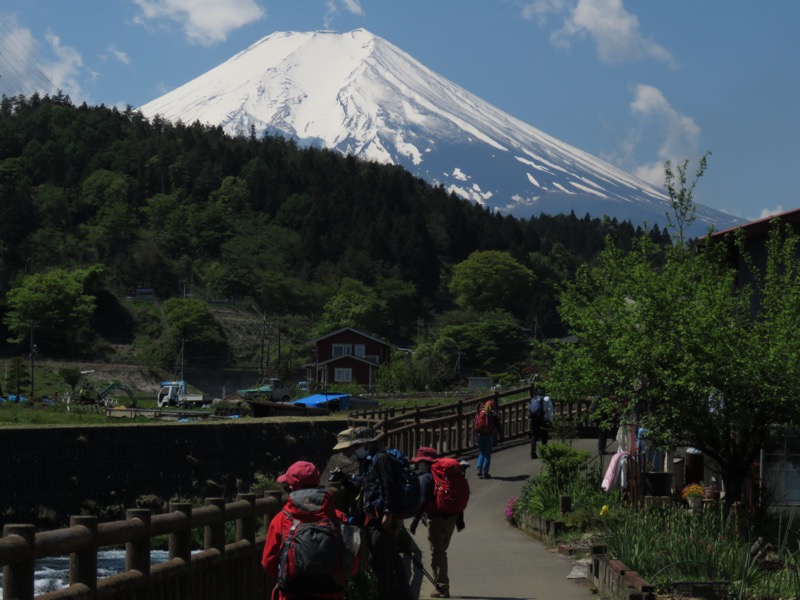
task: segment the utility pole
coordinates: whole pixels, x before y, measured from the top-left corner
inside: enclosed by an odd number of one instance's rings
[[[37,350],[36,344],[34,342],[34,335],[35,321],[31,319],[30,326],[30,350],[31,372],[31,402],[35,397],[35,357]]]
[[[259,368],[259,379],[262,384],[266,378],[266,373],[264,367],[264,356],[265,348],[266,328],[267,324],[266,317],[266,312],[264,312],[262,319],[262,327],[260,347]]]

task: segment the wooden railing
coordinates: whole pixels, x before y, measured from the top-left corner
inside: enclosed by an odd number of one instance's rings
[[[145,509],[127,510],[126,520],[104,523],[92,516],[73,516],[68,528],[36,533],[34,525],[5,525],[0,544],[0,564],[3,568],[3,598],[10,600],[110,599],[141,600],[254,600],[268,597],[271,585],[260,566],[265,537],[257,532],[258,517],[264,517],[266,524],[281,508],[281,492],[268,492],[262,499],[253,494],[240,494],[235,502],[227,503],[221,498],[207,498],[205,506],[193,509],[189,503],[172,502],[168,513],[156,515]],[[70,556],[69,585],[65,589],[34,596],[35,561],[40,558]],[[123,544],[126,551],[124,572],[100,579],[96,576],[99,550]],[[152,538],[168,534],[169,559],[160,564],[151,565],[150,551]],[[204,549],[192,551],[192,529],[204,530]],[[226,542],[226,525],[229,521],[235,523],[235,541]]]
[[[525,386],[505,391],[496,391],[480,397],[428,407],[383,408],[352,413],[349,417],[350,427],[368,425],[374,428],[386,446],[399,449],[407,455],[413,455],[420,446],[434,447],[441,455],[459,455],[475,447],[473,425],[476,412],[486,401],[494,399],[504,431],[503,440],[512,441],[529,437],[530,427],[528,406],[534,386]],[[573,403],[554,400],[555,420],[566,419],[578,425],[589,425],[589,401]]]

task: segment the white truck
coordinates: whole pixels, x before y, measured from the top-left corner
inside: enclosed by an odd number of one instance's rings
[[[244,398],[266,398],[275,402],[288,402],[290,399],[290,394],[289,387],[280,379],[270,378],[259,387],[250,389],[237,390],[237,393]]]
[[[182,381],[164,381],[160,382],[161,388],[158,394],[157,403],[159,408],[165,408],[169,406],[176,406],[184,408],[201,408],[211,402],[204,394],[188,394],[186,382]]]

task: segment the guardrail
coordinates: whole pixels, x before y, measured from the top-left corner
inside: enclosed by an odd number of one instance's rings
[[[267,597],[274,582],[268,580],[260,565],[265,536],[257,536],[258,517],[264,517],[266,526],[282,505],[280,492],[267,492],[262,499],[253,494],[240,494],[236,501],[226,504],[223,498],[208,498],[204,507],[194,508],[189,503],[171,502],[167,513],[156,515],[145,509],[129,509],[125,520],[101,523],[94,516],[72,516],[69,528],[36,533],[34,525],[5,525],[0,544],[0,564],[3,568],[3,598],[10,600],[112,599],[139,600],[250,600]],[[35,560],[65,555],[70,557],[69,585],[65,589],[34,596]],[[126,553],[124,572],[101,579],[97,577],[97,555],[99,550],[124,544]],[[160,564],[151,565],[150,553],[152,538],[167,535],[169,547],[168,560]],[[192,551],[192,530],[203,528],[204,549]],[[234,540],[226,540],[227,523],[235,523]]]
[[[366,425],[373,427],[387,447],[397,448],[408,455],[413,455],[420,446],[434,447],[442,455],[459,455],[474,447],[474,419],[477,411],[487,400],[494,400],[504,429],[504,440],[510,441],[530,437],[530,423],[528,405],[535,386],[527,385],[522,387],[504,391],[497,390],[480,397],[428,407],[388,408],[360,411],[349,415],[348,422],[351,427]],[[554,400],[554,416],[556,420],[568,420],[579,426],[590,426],[589,401],[565,402]],[[511,397],[515,399],[501,401]]]

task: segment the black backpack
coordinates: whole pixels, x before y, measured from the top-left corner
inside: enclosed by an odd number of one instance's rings
[[[345,541],[343,535],[343,529],[349,526],[327,516],[322,517],[312,522],[297,519],[285,509],[283,513],[291,525],[280,549],[277,586],[282,591],[297,595],[337,594],[344,591],[347,577],[352,566],[355,554]],[[292,497],[296,506],[302,503],[304,499],[310,500],[312,504],[319,502],[319,494],[325,490],[313,489],[293,491]]]
[[[419,507],[420,497],[420,486],[419,477],[407,456],[398,449],[390,449],[385,451],[393,466],[395,490],[392,495],[396,500],[394,505],[384,507],[385,498],[370,499],[370,504],[380,511],[387,507],[394,517],[402,519],[409,518],[415,515]],[[373,469],[375,458],[381,454],[380,452],[375,455],[370,463],[369,468]]]
[[[537,396],[532,398],[529,405],[529,409],[531,416],[539,418],[544,418],[545,413],[544,396]],[[538,403],[535,407],[535,405],[538,401]]]

